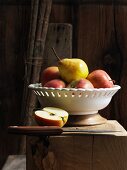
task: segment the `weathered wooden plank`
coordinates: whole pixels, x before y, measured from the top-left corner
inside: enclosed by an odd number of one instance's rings
[[[108,6],[102,5],[94,5],[88,4],[86,5],[80,5],[77,11],[77,19],[78,17],[77,24],[77,29],[76,27],[77,33],[77,46],[77,57],[84,59],[88,65],[90,71],[93,71],[91,70],[99,68],[103,67],[103,59],[104,53],[106,53],[112,44],[112,39],[114,26],[113,13],[113,7],[112,5],[107,7]]]
[[[92,70],[99,69],[103,69],[108,72],[112,79],[116,80],[116,83],[120,84],[119,77],[119,72],[121,68],[121,62],[122,62],[119,54],[119,50],[117,49],[117,45],[115,37],[114,18],[114,6],[111,4],[107,6],[108,5],[100,4],[87,4],[85,5],[79,5],[79,8],[77,8],[77,12],[75,9],[75,15],[77,15],[77,18],[75,26],[75,37],[74,41],[77,42],[75,45],[77,45],[76,50],[74,50],[75,57],[82,58],[87,63],[90,73]],[[114,115],[113,115],[116,109],[117,110],[118,109],[118,105],[114,107],[114,100],[118,101],[117,100],[117,95],[119,94],[116,94],[113,98],[110,104],[104,109],[98,112],[108,119],[115,119]]]
[[[97,3],[110,4],[114,3],[123,4],[127,4],[127,1],[125,0],[114,0],[116,1],[110,0],[53,0],[53,3],[62,4],[66,5],[67,4],[71,4],[76,3],[80,4],[93,3]],[[19,1],[15,0],[0,0],[0,5],[18,5],[16,4],[25,5],[30,5],[31,1],[32,0],[17,0]]]
[[[0,131],[1,135],[0,144],[0,168],[2,167],[1,166],[5,160],[7,155],[9,154],[13,154],[17,152],[18,152],[20,137],[19,137],[15,135],[8,135],[7,132],[7,128],[11,123],[11,125],[20,124],[21,112],[20,113],[22,99],[23,81],[24,81],[23,76],[24,78],[24,63],[25,53],[27,46],[27,38],[29,26],[29,13],[30,11],[28,6],[16,6],[12,5],[10,6],[6,5],[4,6],[0,6],[0,34],[1,38],[0,43],[0,83]],[[26,26],[23,24],[27,22]]]
[[[99,134],[104,135],[119,136],[127,136],[127,132],[126,131],[117,121],[113,120],[107,120],[107,122],[103,124],[90,126],[76,127],[65,127],[64,126],[62,135],[86,135],[84,134],[88,135],[87,134],[91,135],[89,134],[94,135],[101,135]]]
[[[105,130],[113,129],[118,130],[122,130],[121,137],[119,132],[119,137],[115,136],[111,133],[88,133],[79,133],[70,133],[68,134],[63,132],[63,135],[46,137],[27,137],[27,156],[26,154],[27,162],[27,170],[34,170],[38,169],[43,170],[48,170],[52,169],[57,170],[84,170],[108,170],[106,169],[112,170],[116,169],[121,170],[126,170],[127,168],[126,155],[127,157],[127,138],[123,135],[127,134],[124,128],[115,121],[108,121],[112,124],[102,125],[97,125],[94,127],[94,131],[105,128]],[[83,129],[93,129],[93,127],[89,126],[87,127],[79,127]]]
[[[121,67],[119,68],[117,68],[118,63],[116,63],[116,69],[120,70],[119,71],[118,78],[119,78],[119,82],[122,88],[120,94],[119,92],[117,98],[114,102],[115,108],[114,116],[127,130],[127,116],[126,112],[127,110],[126,97],[125,97],[127,94],[127,85],[126,87],[127,81],[126,77],[127,73],[127,31],[126,27],[127,23],[127,6],[121,5],[122,6],[117,5],[119,6],[115,6],[114,13],[115,11],[115,22],[116,38],[118,51],[120,55],[119,54],[120,61],[118,62],[121,62]],[[117,108],[118,104],[120,106]]]
[[[66,57],[70,58],[72,54],[72,26],[68,24],[50,24],[49,27],[47,34],[45,47],[44,60],[44,65],[42,66],[42,70],[43,69],[48,66],[52,65],[56,65],[57,63],[57,61],[52,51],[51,52],[51,47],[54,47],[56,51],[59,56]],[[37,159],[36,158],[36,154],[40,155],[39,154],[39,153],[35,153],[35,157],[33,154],[30,148],[29,147],[29,141],[27,141],[27,153],[30,157],[27,161],[27,168],[33,170],[31,169],[36,170],[38,167],[42,166],[41,159],[41,157]],[[45,151],[45,145],[43,148],[43,144],[38,144],[41,145],[41,152],[44,156],[46,154]],[[36,139],[38,142],[38,138],[31,138],[31,139],[33,142],[32,147],[36,142],[35,143]],[[33,161],[32,163],[28,161],[33,159],[34,156],[35,162]],[[35,148],[36,150],[36,145]],[[40,139],[39,142],[40,143]],[[38,152],[38,150],[36,151]]]
[[[44,64],[43,68],[46,68],[48,66],[57,65],[57,63],[58,61],[51,48],[54,47],[55,51],[56,49],[57,54],[61,59],[64,58],[68,58],[72,57],[72,26],[71,24],[61,23],[51,23],[50,22],[49,27],[46,40],[46,46],[44,56]]]
[[[26,156],[24,155],[9,155],[3,167],[2,166],[2,170],[26,170]]]
[[[67,135],[83,135],[87,134],[91,135],[93,134],[100,135],[105,135],[122,136],[127,136],[127,132],[126,131],[117,121],[113,120],[109,120],[104,123],[99,125],[91,125],[85,126],[73,127],[67,126],[63,127],[51,126],[16,126],[9,126],[8,128],[8,132],[14,134],[26,135],[35,136],[44,136]]]
[[[24,123],[28,125],[32,124],[33,118],[32,120],[33,111],[36,106],[37,101],[36,96],[32,93],[33,92],[28,90],[28,85],[31,83],[35,83],[39,82],[39,80],[41,68],[43,61],[43,57],[44,53],[45,43],[48,27],[50,13],[51,11],[52,1],[48,0],[47,1],[45,0],[35,1],[33,0],[33,6],[31,10],[31,12],[33,15],[31,18],[31,24],[29,41],[28,52],[26,60],[27,66],[26,73],[26,77],[24,85],[23,105],[22,106],[22,113],[24,113],[24,112],[30,116],[24,115],[26,116],[24,121],[27,121]]]
[[[48,27],[50,14],[51,10],[52,2],[51,0],[37,0],[39,1],[34,0],[32,1],[31,10],[31,21],[29,33],[29,39],[27,55],[26,60],[25,78],[24,85],[23,93],[22,108],[22,114],[23,116],[25,112],[24,120],[23,118],[24,124],[25,125],[30,125],[35,124],[35,122],[33,116],[34,110],[38,102],[36,97],[32,91],[28,90],[28,85],[31,83],[35,83],[39,82],[40,74],[43,61],[43,59],[45,44]],[[21,152],[24,152],[25,148],[24,144],[21,144],[22,148],[21,147]],[[25,142],[25,139],[22,141]],[[24,149],[23,147],[24,145]]]
[[[69,0],[71,1],[67,0],[54,0],[54,2],[63,3],[68,3],[66,2],[71,3],[77,3],[82,5],[83,4],[87,4],[85,3],[89,4],[90,2],[90,4],[94,3],[95,5],[95,3],[100,4],[98,3],[109,4],[117,3],[122,4],[127,4],[127,1],[125,0],[114,0],[116,1],[112,0]]]
[[[91,136],[86,136],[86,138],[81,137],[83,136],[77,136],[79,137],[72,136],[74,137],[68,137],[56,138],[52,137],[49,141],[50,143],[49,148],[49,152],[47,153],[51,154],[50,153],[54,154],[54,160],[59,168],[58,169],[71,170],[75,169],[73,168],[80,170],[86,169],[87,170],[91,169],[92,164],[91,160],[92,154],[92,143],[93,141]],[[46,158],[50,159],[49,160],[49,161],[51,160],[48,154],[47,154]],[[44,163],[46,163],[46,159],[43,159]],[[54,153],[53,150],[56,148],[57,148]],[[83,152],[80,151],[82,150]],[[61,158],[60,156],[61,154]]]
[[[43,138],[43,140],[39,140],[39,138],[35,138],[31,139],[32,138],[27,138],[27,154],[29,151],[29,155],[27,155],[27,170],[37,170],[37,168],[41,170],[48,170],[52,169],[57,170],[72,170],[76,169],[81,170],[89,170],[91,169],[92,161],[91,163],[92,151],[92,136],[86,136],[84,139],[82,136],[74,137],[76,136],[71,137],[73,136],[64,137],[52,137],[46,142],[50,142],[49,143],[47,146]],[[31,151],[33,146],[35,146],[34,151],[35,151],[33,155],[32,151]],[[82,149],[82,153],[81,151]]]
[[[59,4],[54,2],[52,6],[52,9],[50,19],[50,23],[71,23],[72,21],[72,4],[66,3],[68,4]]]
[[[72,17],[72,6],[74,5],[73,1],[65,0],[55,0],[53,6],[51,17],[51,22],[69,22],[67,23],[75,22],[73,31],[76,36],[74,36],[74,41],[73,45],[74,51],[74,57],[83,57],[88,63],[91,69],[100,66],[107,69],[112,76],[116,78],[122,87],[121,91],[116,94],[116,95],[108,107],[101,111],[102,115],[104,115],[108,118],[116,119],[127,128],[126,121],[126,90],[126,53],[127,55],[126,48],[126,13],[127,9],[126,0],[115,0],[115,9],[113,6],[113,2],[109,0],[96,1],[97,3],[93,0],[84,0],[84,6],[82,2],[78,12],[75,13],[79,6],[75,6],[75,10]],[[2,83],[0,85],[0,94],[1,92],[0,100],[1,104],[0,113],[0,127],[1,131],[0,150],[0,162],[4,160],[8,153],[12,152],[16,152],[18,150],[17,146],[18,144],[16,136],[8,136],[5,129],[8,125],[14,125],[18,123],[21,115],[19,115],[20,110],[21,106],[22,88],[24,75],[24,54],[26,50],[28,33],[29,25],[29,19],[30,7],[28,3],[32,0],[18,0],[1,0],[0,3],[3,6],[0,6],[0,32],[1,38],[0,49],[1,53],[0,70],[0,79]],[[102,61],[103,57],[100,56],[104,56],[104,62]],[[114,29],[114,24],[116,25],[115,30]],[[13,147],[9,147],[8,143]],[[78,42],[74,42],[78,40]]]
[[[15,6],[19,5],[30,6],[31,2],[31,0],[18,0],[20,1],[14,0],[0,0],[0,5],[17,5]]]
[[[126,170],[127,168],[127,163],[126,159],[127,155],[127,138],[125,137],[116,137],[106,136],[100,137],[102,136],[98,136],[94,137],[93,154],[93,170],[112,170]]]

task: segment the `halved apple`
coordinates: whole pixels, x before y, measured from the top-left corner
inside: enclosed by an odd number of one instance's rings
[[[35,111],[35,119],[39,125],[50,126],[56,126],[63,127],[66,123],[68,119],[69,113],[64,110],[59,108],[53,107],[46,107],[41,110],[39,110]]]

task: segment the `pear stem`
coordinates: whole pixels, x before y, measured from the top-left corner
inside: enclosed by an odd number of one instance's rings
[[[54,48],[52,47],[53,52],[58,60],[61,61],[60,57],[58,56]]]

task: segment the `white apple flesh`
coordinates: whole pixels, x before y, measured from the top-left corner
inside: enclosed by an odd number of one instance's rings
[[[46,107],[44,108],[42,109],[44,110],[39,110],[35,111],[35,119],[39,125],[52,126],[56,126],[63,127],[66,123],[68,119],[68,112],[67,112],[64,110],[59,108],[51,107]]]

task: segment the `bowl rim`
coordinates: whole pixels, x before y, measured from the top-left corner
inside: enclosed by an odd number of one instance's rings
[[[121,86],[119,85],[114,85],[113,87],[109,88],[92,88],[94,89],[90,88],[85,89],[81,88],[60,88],[46,87],[42,87],[41,83],[34,83],[36,84],[31,84],[27,87],[34,90],[50,90],[55,91],[55,90],[59,91],[57,90],[62,91],[108,91],[117,90],[121,89]]]

